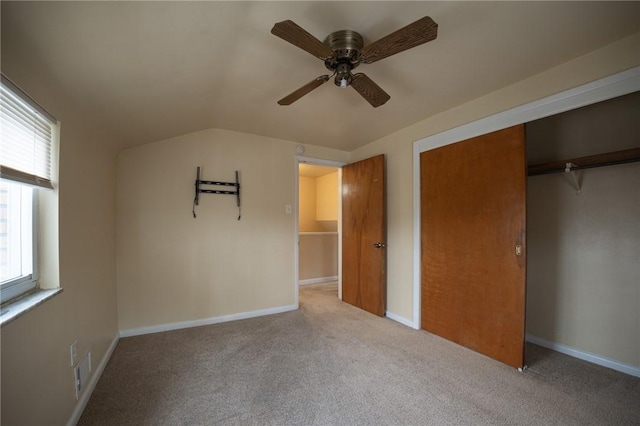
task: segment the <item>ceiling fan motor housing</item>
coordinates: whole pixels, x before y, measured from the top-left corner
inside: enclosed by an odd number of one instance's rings
[[[334,52],[333,56],[325,60],[325,64],[326,68],[336,73],[335,84],[341,87],[346,87],[351,83],[352,77],[350,71],[361,63],[361,52],[364,46],[363,37],[358,33],[351,30],[342,30],[331,33],[325,38],[324,43]]]

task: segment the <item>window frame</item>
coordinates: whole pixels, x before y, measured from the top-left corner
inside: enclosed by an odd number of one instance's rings
[[[31,251],[30,255],[31,265],[31,273],[0,283],[0,305],[4,306],[40,290],[39,279],[39,235],[41,231],[39,217],[39,190],[55,190],[53,185],[54,171],[56,169],[54,148],[57,144],[59,132],[59,122],[32,98],[2,73],[1,83],[4,89],[9,92],[27,106],[30,114],[43,118],[47,121],[50,128],[50,139],[48,143],[49,150],[47,164],[50,171],[46,179],[36,175],[32,175],[0,165],[0,179],[10,184],[20,186],[22,191],[27,187],[31,189]],[[30,256],[26,252],[23,256]],[[28,223],[21,226],[29,226]],[[20,219],[24,219],[25,215]]]

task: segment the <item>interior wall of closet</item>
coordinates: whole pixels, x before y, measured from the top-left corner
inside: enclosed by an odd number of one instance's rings
[[[640,161],[640,91],[628,95],[526,124],[527,158],[529,173],[527,185],[527,293],[526,332],[529,340],[569,348],[640,370]]]

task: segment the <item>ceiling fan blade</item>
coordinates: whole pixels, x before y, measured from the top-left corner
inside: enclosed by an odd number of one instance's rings
[[[390,96],[366,75],[361,73],[356,73],[353,77],[350,85],[364,98],[374,107],[380,106],[386,103],[390,98]]]
[[[437,36],[437,32],[438,24],[433,21],[430,17],[426,16],[364,47],[362,54],[364,63],[371,63],[427,42],[434,40]]]
[[[323,84],[330,79],[330,75],[324,75],[317,78],[306,84],[280,100],[278,102],[279,105],[289,105],[296,101],[302,97]]]
[[[289,19],[275,24],[271,31],[271,33],[296,46],[306,51],[316,57],[324,60],[333,56],[333,51],[319,40]]]

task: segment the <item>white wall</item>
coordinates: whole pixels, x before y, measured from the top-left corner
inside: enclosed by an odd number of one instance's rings
[[[155,327],[213,319],[232,314],[243,314],[270,309],[295,309],[295,215],[285,213],[285,205],[295,206],[296,144],[293,142],[216,129],[211,129],[121,151],[118,159],[117,234],[117,276],[119,325],[121,330],[137,333]],[[234,170],[240,170],[242,217],[239,222],[235,196],[201,194],[196,219],[191,214],[196,166],[202,166],[201,180],[234,181]]]

